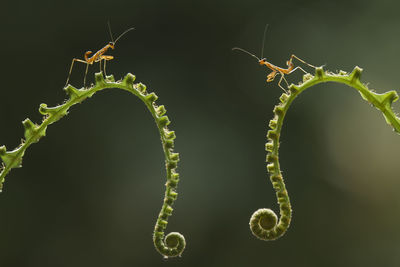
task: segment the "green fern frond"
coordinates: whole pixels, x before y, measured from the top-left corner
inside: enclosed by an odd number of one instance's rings
[[[367,101],[381,111],[387,123],[392,126],[394,131],[400,134],[400,118],[396,116],[392,108],[392,103],[398,100],[398,95],[395,91],[391,91],[381,94],[375,93],[364,84],[360,80],[362,69],[357,67],[349,74],[341,70],[338,74],[325,71],[320,67],[316,69],[315,76],[308,74],[304,75],[302,84],[296,85],[290,85],[288,94],[283,93],[280,98],[280,103],[274,107],[274,117],[269,124],[270,129],[267,134],[268,141],[266,145],[267,156],[266,160],[271,182],[276,192],[277,199],[280,209],[280,217],[279,222],[276,213],[270,209],[258,209],[252,216],[250,220],[250,228],[253,234],[258,238],[264,240],[274,240],[282,236],[286,231],[290,224],[292,216],[291,204],[281,172],[279,162],[279,142],[282,128],[285,116],[290,106],[296,97],[305,90],[320,83],[329,82],[335,82],[345,84],[357,90],[361,95],[363,99]]]
[[[113,76],[107,76],[105,80],[102,73],[96,73],[95,78],[95,85],[90,88],[84,89],[78,89],[70,85],[64,88],[69,98],[65,103],[54,107],[49,107],[45,104],[41,104],[39,110],[42,115],[44,115],[42,123],[38,125],[34,123],[28,118],[23,121],[24,130],[24,138],[19,146],[11,151],[7,151],[5,146],[0,146],[0,157],[3,163],[0,174],[0,191],[2,190],[4,181],[6,176],[12,169],[22,167],[22,159],[27,149],[46,135],[47,126],[59,120],[68,114],[69,109],[74,105],[79,103],[92,96],[99,91],[110,88],[117,88],[128,91],[142,100],[152,115],[155,121],[159,131],[164,152],[165,158],[167,177],[166,189],[164,201],[154,229],[153,240],[156,249],[165,257],[181,256],[186,244],[184,237],[180,233],[172,232],[164,238],[164,232],[173,210],[172,206],[177,197],[176,191],[179,180],[179,175],[176,170],[179,159],[179,154],[173,151],[174,145],[175,133],[167,128],[170,123],[169,119],[165,114],[167,109],[162,105],[157,105],[155,102],[158,98],[155,93],[147,93],[146,86],[141,83],[134,83],[135,76],[131,74],[127,74],[123,80],[115,82]]]

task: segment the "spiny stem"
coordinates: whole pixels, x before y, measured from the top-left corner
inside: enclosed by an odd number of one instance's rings
[[[64,88],[69,98],[64,104],[53,107],[49,107],[45,104],[41,104],[39,109],[40,113],[44,115],[41,125],[34,124],[30,119],[23,120],[23,125],[25,129],[24,136],[25,138],[17,148],[8,152],[5,146],[0,146],[0,157],[3,162],[3,166],[0,173],[0,191],[1,191],[6,175],[14,168],[22,167],[22,159],[25,152],[31,144],[38,142],[40,138],[46,135],[47,126],[59,120],[67,114],[70,107],[85,100],[89,97],[102,90],[110,88],[117,88],[128,91],[142,100],[152,115],[159,131],[163,148],[165,159],[167,177],[166,190],[163,204],[156,223],[153,235],[153,241],[156,249],[166,258],[170,257],[181,256],[186,244],[184,236],[177,232],[171,232],[164,239],[164,233],[173,210],[172,206],[177,197],[176,191],[179,180],[179,175],[176,171],[179,158],[179,154],[173,152],[175,135],[174,131],[170,131],[167,127],[170,123],[169,117],[165,116],[166,110],[163,105],[158,106],[155,103],[158,97],[153,93],[146,92],[146,86],[140,83],[134,83],[135,76],[128,73],[122,81],[115,82],[113,76],[107,76],[106,80],[101,73],[96,73],[95,78],[96,82],[93,87],[86,89],[77,89],[70,85]]]
[[[267,159],[267,169],[270,175],[271,182],[276,192],[277,199],[280,209],[280,217],[279,222],[276,213],[270,209],[258,209],[252,216],[250,220],[250,228],[253,234],[258,238],[264,240],[274,240],[282,236],[286,231],[290,224],[292,215],[291,205],[279,165],[279,140],[285,116],[291,104],[300,93],[309,88],[320,83],[329,82],[335,82],[345,84],[359,91],[363,99],[367,101],[381,111],[387,123],[392,126],[394,131],[400,134],[400,118],[396,116],[392,109],[392,103],[398,100],[398,94],[394,91],[390,91],[383,94],[376,93],[371,90],[364,84],[360,80],[362,69],[356,66],[350,75],[342,70],[337,74],[325,71],[320,67],[318,67],[314,76],[307,74],[303,76],[303,83],[296,85],[292,84],[289,88],[289,94],[283,93],[280,98],[280,103],[274,107],[274,117],[269,124],[270,129],[267,134],[268,142],[266,143]]]

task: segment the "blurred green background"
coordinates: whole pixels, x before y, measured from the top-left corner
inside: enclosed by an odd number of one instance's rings
[[[1,4],[1,120],[0,143],[11,149],[17,146],[23,134],[21,121],[28,117],[37,122],[42,121],[38,109],[40,102],[53,106],[66,99],[63,89],[72,57],[82,58],[85,50],[97,51],[110,40],[106,26],[109,19],[115,36],[132,25],[137,29],[120,39],[112,54],[116,58],[108,64],[108,71],[118,79],[130,72],[159,96],[158,103],[165,105],[172,123],[169,127],[177,132],[176,151],[181,154],[179,194],[167,231],[180,231],[187,239],[187,247],[181,258],[163,260],[152,245],[152,231],[163,199],[165,178],[164,159],[158,133],[153,120],[141,101],[125,92],[117,90],[104,91],[71,110],[68,116],[48,128],[47,136],[27,151],[22,168],[11,172],[0,195],[0,264],[5,267],[68,266],[279,266],[400,266],[400,139],[385,122],[381,113],[364,102],[356,91],[343,85],[323,84],[305,92],[295,101],[288,114],[281,138],[281,165],[294,210],[292,224],[285,236],[277,241],[264,242],[252,237],[248,225],[250,216],[258,208],[278,209],[274,192],[266,174],[264,145],[268,122],[273,117],[272,110],[282,92],[275,82],[266,84],[267,70],[250,57],[230,48],[238,46],[259,54],[264,25],[270,23],[264,55],[274,64],[283,66],[292,53],[314,65],[326,65],[326,69],[351,71],[356,65],[364,68],[362,80],[379,93],[399,88],[400,5],[398,1],[314,1],[180,1],[142,0],[134,1],[8,1]],[[77,63],[70,82],[78,87],[82,85],[85,65]],[[298,82],[301,73],[288,76],[289,82]],[[99,69],[97,65],[90,68],[89,81],[93,81],[93,73]],[[400,105],[395,102],[394,109],[400,111]]]

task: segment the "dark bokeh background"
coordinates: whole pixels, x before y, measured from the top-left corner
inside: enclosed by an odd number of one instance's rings
[[[0,265],[8,267],[81,266],[262,266],[400,266],[400,139],[385,122],[381,114],[361,99],[356,91],[343,85],[325,84],[301,94],[290,110],[282,133],[281,164],[294,209],[292,224],[284,238],[271,242],[258,241],[251,234],[248,227],[249,216],[258,208],[267,207],[277,210],[275,195],[266,173],[264,145],[268,122],[272,117],[272,110],[282,92],[275,82],[266,85],[266,72],[254,59],[230,48],[239,46],[259,54],[264,24],[269,23],[265,55],[274,64],[283,65],[292,53],[315,65],[326,65],[328,69],[351,71],[356,64],[364,68],[362,80],[380,92],[399,88],[400,4],[396,1],[306,1],[180,1],[144,0],[138,1],[9,1],[1,5],[1,72],[0,107],[1,121],[0,142],[10,149],[17,146],[23,134],[21,121],[28,117],[37,122],[42,120],[37,110],[40,102],[53,106],[66,99],[63,89],[72,57],[82,57],[86,50],[96,51],[109,41],[106,24],[109,19],[115,36],[132,25],[137,29],[123,37],[111,53],[116,59],[108,63],[108,72],[120,78],[130,71],[160,97],[158,103],[165,105],[172,121],[171,128],[177,132],[176,151],[181,154],[179,196],[167,230],[181,232],[186,237],[187,247],[182,257],[166,261],[153,249],[152,232],[163,199],[165,178],[164,160],[157,130],[149,113],[140,101],[125,92],[116,90],[104,91],[71,110],[68,116],[48,128],[47,136],[28,150],[24,158],[24,168],[10,172],[0,199]],[[82,86],[84,64],[76,64],[70,81],[77,86]],[[301,78],[298,74],[287,77],[292,83]],[[93,82],[94,65],[88,77]],[[400,104],[393,105],[398,112]]]

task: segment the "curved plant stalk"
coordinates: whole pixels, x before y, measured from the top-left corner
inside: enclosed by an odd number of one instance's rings
[[[300,93],[316,84],[327,82],[335,82],[348,85],[359,91],[363,99],[367,101],[381,111],[387,123],[393,127],[394,131],[400,134],[400,118],[396,116],[391,107],[392,103],[398,100],[398,94],[394,91],[390,91],[383,94],[378,94],[367,88],[366,84],[361,84],[360,79],[362,69],[356,66],[350,74],[342,71],[336,74],[325,71],[320,67],[318,67],[314,76],[307,74],[303,77],[303,83],[296,85],[293,84],[289,86],[290,94],[283,93],[280,98],[281,103],[275,106],[274,111],[274,117],[269,124],[270,129],[267,134],[268,141],[266,145],[267,156],[266,160],[268,164],[267,169],[270,175],[270,179],[275,190],[280,210],[280,216],[279,223],[276,213],[270,209],[258,209],[252,216],[250,220],[250,228],[253,234],[258,238],[262,240],[274,240],[282,236],[286,231],[290,224],[292,211],[288,193],[285,186],[279,164],[279,140],[285,116],[292,102]]]
[[[59,120],[68,113],[69,108],[74,105],[83,101],[97,92],[109,88],[119,88],[130,92],[142,100],[154,118],[160,134],[165,157],[167,177],[166,189],[164,201],[154,229],[153,240],[156,250],[165,257],[181,256],[186,244],[184,237],[179,233],[175,232],[171,232],[164,239],[164,232],[168,223],[168,219],[172,214],[173,209],[172,206],[177,197],[176,191],[179,180],[179,175],[176,170],[179,159],[179,154],[173,152],[175,135],[174,131],[170,131],[167,126],[171,123],[167,116],[165,116],[166,110],[163,105],[158,106],[155,103],[158,97],[153,93],[146,92],[146,86],[141,83],[134,83],[135,76],[128,73],[122,81],[115,82],[113,76],[107,76],[105,80],[102,73],[96,73],[95,78],[96,83],[93,87],[86,89],[78,89],[70,85],[64,88],[69,98],[64,104],[53,107],[49,107],[45,104],[41,104],[39,109],[40,113],[44,115],[42,123],[39,125],[35,124],[28,118],[23,121],[23,125],[25,129],[24,136],[25,137],[17,148],[11,151],[7,151],[5,146],[0,146],[0,157],[3,162],[0,174],[0,193],[6,175],[14,168],[22,167],[22,159],[25,152],[31,144],[38,142],[46,133],[47,126]]]

